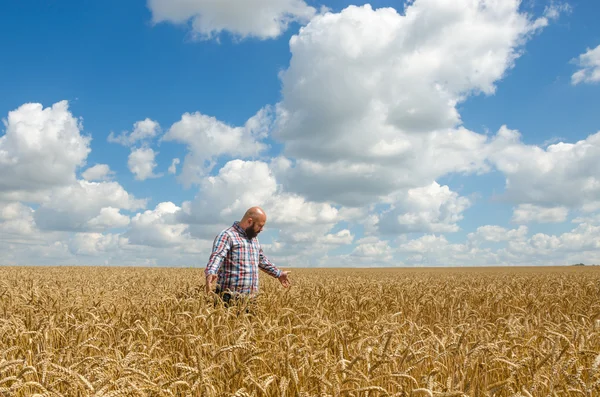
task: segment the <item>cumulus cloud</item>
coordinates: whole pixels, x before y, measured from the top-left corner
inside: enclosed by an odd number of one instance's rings
[[[193,37],[205,40],[217,37],[221,32],[226,31],[238,38],[256,37],[260,39],[270,39],[278,37],[285,31],[290,23],[295,22],[303,23],[308,21],[316,12],[315,8],[309,6],[302,0],[247,0],[240,2],[233,0],[221,0],[217,1],[205,0],[148,0],[148,6],[152,14],[152,21],[156,23],[167,22],[175,24],[187,24],[191,21],[190,25]]]
[[[130,220],[128,216],[121,214],[119,208],[109,207],[105,207],[100,209],[100,213],[95,217],[89,220],[87,224],[90,230],[101,230],[113,228],[121,228],[126,226],[129,224]]]
[[[4,238],[11,237],[25,237],[32,236],[36,230],[36,226],[33,217],[34,211],[30,207],[18,202],[0,202],[0,230]]]
[[[116,137],[112,130],[108,137],[108,142],[121,144],[131,149],[128,159],[128,168],[134,175],[136,179],[142,181],[151,178],[157,178],[162,176],[162,174],[155,174],[154,169],[157,165],[155,161],[156,152],[149,147],[152,140],[160,133],[161,129],[159,123],[147,117],[146,119],[135,122],[132,132],[124,131]]]
[[[568,214],[568,208],[562,207],[554,207],[550,208],[542,207],[530,204],[520,204],[513,212],[512,222],[517,223],[528,223],[532,222],[545,223],[560,223],[566,221]]]
[[[521,226],[516,229],[508,229],[495,225],[487,225],[479,227],[475,232],[469,233],[466,240],[462,243],[450,243],[445,236],[430,234],[411,240],[406,239],[399,242],[395,254],[405,258],[406,265],[432,266],[492,266],[496,265],[509,266],[540,266],[567,265],[581,262],[588,264],[600,263],[600,226],[593,225],[583,222],[570,231],[556,235],[541,233],[536,233],[530,236],[526,226]],[[493,248],[484,243],[499,244]]]
[[[148,141],[157,136],[160,131],[160,127],[159,123],[153,120],[147,118],[143,120],[135,122],[131,133],[124,131],[119,135],[117,137],[112,130],[107,138],[108,142],[120,144],[124,146],[131,146],[140,141],[146,145]]]
[[[381,232],[385,234],[391,234],[415,232],[437,233],[448,232],[455,232],[459,230],[457,222],[463,219],[463,213],[471,204],[468,198],[459,196],[456,192],[451,191],[448,186],[441,186],[435,182],[430,185],[418,188],[410,189],[404,194],[398,194],[398,201],[393,204],[389,210],[383,211],[379,217],[378,226]]]
[[[419,238],[401,242],[397,248],[397,252],[407,256],[405,261],[407,266],[484,266],[497,265],[500,261],[498,254],[489,248],[480,248],[469,243],[468,241],[464,243],[450,243],[444,235],[427,234]]]
[[[130,227],[123,235],[131,245],[149,246],[151,247],[176,249],[189,253],[197,253],[201,252],[202,242],[194,239],[191,235],[188,229],[190,225],[178,222],[176,214],[182,209],[171,202],[162,202],[157,205],[154,210],[149,210],[138,213],[131,219]]]
[[[581,68],[573,74],[571,78],[572,84],[576,85],[582,83],[596,83],[600,82],[600,45],[592,49],[588,48],[586,52],[580,55],[577,59],[572,61]]]
[[[522,142],[520,133],[503,126],[490,144],[489,161],[506,176],[506,188],[503,197],[516,203],[533,205],[519,208],[529,210],[528,215],[517,209],[517,219],[557,220],[564,219],[565,211],[562,207],[592,211],[600,208],[600,163],[596,160],[600,155],[600,132],[589,136],[585,139],[572,143],[560,142],[549,146],[545,149],[535,145],[527,145]],[[551,215],[548,211],[542,216],[538,208],[537,215],[530,213],[539,207],[554,208]]]
[[[72,185],[60,188],[55,188],[49,196],[34,213],[36,226],[43,230],[78,231],[102,231],[112,228],[119,228],[128,224],[128,217],[120,213],[119,210],[137,210],[145,207],[146,199],[137,199],[126,191],[118,182],[95,182],[79,181]]]
[[[199,189],[201,193],[192,203],[186,202],[183,207],[188,214],[190,222],[207,224],[218,223],[226,219],[228,224],[232,216],[236,218],[248,208],[265,202],[275,195],[277,188],[276,182],[269,169],[268,163],[238,160],[232,160],[224,165],[215,176],[206,177],[201,183]]]
[[[70,252],[75,255],[103,255],[109,252],[117,252],[127,244],[127,240],[124,238],[117,234],[107,234],[88,232],[90,233],[76,233],[71,240],[68,241],[68,247]]]
[[[559,259],[579,256],[588,256],[590,252],[596,257],[600,257],[598,250],[600,249],[600,226],[596,226],[584,223],[582,223],[572,230],[568,232],[558,235],[550,235],[542,233],[536,233],[530,238],[524,241],[510,241],[507,248],[503,250],[507,256],[516,259],[531,258],[537,261],[547,260],[551,263]],[[572,262],[579,263],[582,261]]]
[[[405,264],[395,256],[396,250],[392,247],[388,241],[379,239],[373,236],[357,239],[350,253],[331,255],[327,253],[318,256],[315,260],[310,263],[311,266],[322,267],[361,267],[365,268],[372,267],[391,267],[399,267]]]
[[[60,101],[46,108],[36,103],[27,103],[10,112],[4,122],[7,131],[0,139],[0,230],[3,237],[0,241],[0,248],[11,250],[10,263],[41,263],[52,264],[53,260],[73,259],[69,251],[68,237],[71,232],[88,232],[101,233],[111,229],[126,228],[129,224],[129,217],[120,211],[125,210],[133,211],[145,207],[146,200],[135,198],[118,183],[109,180],[115,175],[107,164],[95,164],[81,172],[82,180],[77,179],[76,174],[85,164],[90,150],[91,136],[82,135],[82,123],[70,113],[67,101]]]
[[[210,242],[201,240],[189,240],[178,246],[151,245],[152,241],[148,241],[149,244],[133,244],[124,234],[93,232],[61,233],[49,233],[37,231],[35,235],[19,240],[15,238],[6,238],[0,239],[0,250],[5,253],[2,257],[2,263],[9,265],[70,265],[123,266],[202,266],[208,257],[201,257],[198,263],[199,254],[210,252]]]
[[[523,240],[526,236],[528,232],[528,228],[525,226],[521,226],[516,229],[507,229],[503,227],[495,225],[485,225],[477,228],[475,232],[468,234],[468,240],[478,242],[501,242],[515,240]]]
[[[353,235],[347,230],[332,231],[333,227],[344,218],[337,208],[328,204],[311,202],[301,196],[283,191],[277,181],[268,163],[257,161],[231,160],[224,165],[215,176],[206,176],[200,184],[198,196],[192,201],[183,203],[181,211],[176,214],[178,222],[192,224],[189,231],[195,236],[212,240],[215,233],[223,227],[229,226],[234,220],[238,220],[249,207],[257,205],[266,209],[268,218],[266,229],[274,229],[278,232],[273,238],[273,242],[267,245],[274,260],[287,262],[292,261],[296,264],[309,262],[328,251],[353,240]],[[195,228],[194,225],[205,225],[205,228]],[[209,235],[205,234],[207,229],[213,230]]]
[[[327,204],[312,203],[299,196],[282,192],[268,164],[261,161],[232,160],[226,163],[215,176],[208,176],[200,184],[200,193],[194,201],[184,203],[183,208],[187,221],[194,223],[214,224],[219,223],[230,223],[233,216],[236,220],[248,207],[258,205],[270,208],[268,215],[270,224],[280,226],[297,225],[333,224],[337,222],[337,209]]]
[[[27,103],[8,113],[8,117],[3,120],[6,130],[5,136],[0,137],[0,197],[10,197],[11,193],[26,192],[20,196],[33,202],[40,197],[31,195],[36,191],[41,191],[58,186],[65,186],[75,182],[77,169],[85,164],[85,160],[90,152],[90,137],[81,134],[82,124],[70,113],[67,101],[61,101],[45,108],[40,103]]]
[[[222,156],[234,156],[240,158],[255,157],[268,148],[261,140],[267,137],[269,127],[272,121],[272,116],[269,106],[262,109],[247,121],[244,126],[234,127],[220,121],[213,117],[196,112],[183,114],[182,118],[171,126],[161,140],[168,141],[173,141],[186,144],[188,152],[183,161],[182,170],[179,177],[183,184],[188,187],[201,182],[206,174],[211,171],[215,164],[216,159]]]
[[[114,176],[114,172],[110,170],[109,165],[105,164],[97,164],[93,166],[86,169],[82,174],[83,178],[88,181],[105,181],[109,180]]]
[[[467,249],[466,245],[460,244],[450,244],[443,235],[436,235],[428,234],[416,239],[410,240],[403,243],[397,249],[402,252],[425,254],[431,252],[438,252],[442,249],[448,250],[458,254],[459,253],[464,253]]]
[[[372,237],[364,238],[357,241],[357,245],[349,256],[356,260],[358,258],[363,258],[369,261],[376,261],[391,262],[393,259],[393,250],[387,241],[382,240]]]
[[[285,144],[284,155],[290,162],[277,169],[277,176],[287,188],[314,200],[331,200],[344,205],[364,205],[400,189],[420,187],[450,172],[466,173],[487,171],[485,147],[486,137],[460,127],[461,120],[456,107],[470,95],[495,93],[496,83],[514,64],[528,38],[548,21],[545,16],[535,21],[519,11],[519,1],[485,2],[451,2],[436,0],[418,0],[407,4],[403,15],[391,8],[374,9],[369,5],[348,7],[339,13],[327,13],[316,16],[290,40],[291,59],[289,67],[281,73],[283,100],[276,106],[277,114],[273,136]]]
[[[16,242],[8,240],[0,240],[0,249],[6,253],[1,260],[3,265],[55,265],[79,263],[84,264],[81,258],[74,257],[69,251],[67,242],[62,240],[57,240],[55,237],[42,240],[32,240]]]
[[[572,220],[573,223],[585,223],[595,225],[600,225],[600,213],[595,213],[597,214],[590,214],[587,216],[583,216],[577,217]]]
[[[267,252],[270,258],[276,262],[283,263],[287,266],[315,266],[319,264],[329,251],[333,250],[342,246],[350,246],[354,241],[354,235],[350,230],[344,229],[333,232],[328,232],[328,227],[323,227],[323,225],[318,225],[311,228],[302,228],[281,229],[278,235],[271,243],[263,244],[265,252]],[[331,267],[338,265],[338,263],[330,263]]]
[[[155,160],[156,152],[150,148],[139,148],[132,150],[128,158],[128,166],[130,171],[135,175],[135,179],[142,181],[151,178],[157,178],[162,176],[162,174],[155,174],[154,169],[157,165]]]

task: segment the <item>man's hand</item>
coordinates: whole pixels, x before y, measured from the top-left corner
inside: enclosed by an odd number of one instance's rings
[[[217,275],[207,275],[206,278],[206,293],[209,294],[213,291],[214,288],[213,285],[216,281],[217,279]]]
[[[287,288],[291,285],[291,281],[289,279],[288,274],[292,272],[290,271],[282,271],[282,272],[278,279],[283,286]]]

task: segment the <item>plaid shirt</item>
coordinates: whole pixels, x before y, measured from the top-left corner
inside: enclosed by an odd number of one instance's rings
[[[250,240],[236,220],[232,226],[220,232],[214,240],[212,252],[205,270],[205,276],[218,274],[217,287],[223,291],[230,290],[234,292],[246,294],[254,294],[258,292],[259,276],[259,268],[272,276],[278,278],[282,272],[265,256],[256,237]]]

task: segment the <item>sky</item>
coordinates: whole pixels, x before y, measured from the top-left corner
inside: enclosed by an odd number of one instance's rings
[[[511,266],[600,264],[600,24],[600,3],[587,0],[428,0],[360,2],[296,0],[234,0],[24,1],[3,3],[0,13],[0,255],[1,265],[80,265],[205,267],[216,235],[242,217],[247,208],[258,205],[268,214],[267,224],[259,239],[267,256],[279,267],[336,267]]]

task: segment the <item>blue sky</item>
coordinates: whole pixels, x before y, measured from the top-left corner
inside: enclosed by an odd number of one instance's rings
[[[40,108],[23,116],[31,125],[23,129],[7,120],[0,147],[12,158],[0,166],[16,171],[0,177],[0,228],[7,237],[0,240],[7,263],[41,263],[203,265],[209,253],[212,236],[239,217],[247,205],[263,205],[273,220],[261,240],[283,266],[468,265],[561,264],[573,261],[599,262],[600,172],[592,160],[600,148],[593,135],[600,130],[600,88],[593,71],[600,68],[600,28],[596,22],[600,5],[589,1],[506,1],[515,7],[489,4],[489,14],[478,14],[467,1],[457,1],[453,10],[439,0],[415,0],[407,10],[420,11],[409,22],[398,2],[378,1],[367,3],[270,0],[271,21],[281,21],[284,10],[292,14],[292,22],[270,30],[255,21],[260,5],[249,0],[236,12],[224,11],[230,0],[216,6],[197,0],[187,9],[178,1],[155,0],[127,2],[8,2],[0,13],[1,77],[0,113],[8,120],[9,112],[25,114],[22,105],[35,103],[46,109],[65,100],[69,106],[52,114],[82,119],[82,128],[54,135]],[[229,128],[240,127],[266,106],[273,107],[267,135],[259,138],[243,128],[224,131],[197,118],[187,129],[174,129],[185,113],[197,113]],[[131,135],[135,123],[146,119],[157,124],[150,139],[125,145],[108,141],[109,133]],[[127,160],[139,148],[152,149],[156,177],[136,177]],[[62,160],[71,158],[62,142],[69,138],[89,147],[89,153],[80,152],[65,163],[64,174],[44,176]],[[187,188],[184,183],[195,167],[188,154],[213,160],[216,164]],[[379,114],[403,120],[415,109],[428,115],[415,123],[404,121],[379,124]],[[509,145],[494,139],[503,125],[522,134]],[[238,134],[247,138],[233,150],[210,139]],[[375,143],[380,137],[386,150],[398,150],[399,142],[410,142],[412,149],[388,158]],[[64,197],[75,197],[73,188],[81,190],[78,200],[90,206],[69,212]],[[548,144],[585,142],[560,154],[547,154]],[[572,76],[585,66],[576,59],[587,53],[589,77],[575,84]],[[467,96],[452,107],[432,88],[439,81],[450,99]],[[112,172],[85,178],[85,171],[96,164],[106,165]],[[457,150],[443,154],[450,143],[436,140],[441,132],[449,132]],[[356,202],[349,203],[361,181],[372,181]],[[581,199],[565,198],[564,189],[586,189]],[[373,134],[373,147],[357,152],[364,135]],[[520,53],[512,66],[501,66],[512,49]],[[412,73],[387,68],[387,62],[394,59]],[[440,62],[419,75],[419,63],[433,60]],[[367,91],[362,82],[379,75],[384,77]],[[298,120],[294,125],[275,110],[276,105]],[[46,144],[40,150],[20,143],[34,139]],[[443,155],[429,157],[415,149],[423,146]],[[174,157],[180,159],[175,176],[167,171]],[[475,28],[487,41],[461,34]],[[446,27],[457,35],[451,39],[437,32]],[[474,96],[470,91],[492,87],[494,91]],[[315,160],[322,147],[331,158]],[[506,180],[511,181],[510,198],[504,198]],[[465,170],[459,164],[467,157],[474,163]],[[409,104],[397,105],[400,96],[407,94]],[[370,107],[372,103],[383,103],[384,113]],[[390,17],[383,8],[396,6],[395,15]],[[499,22],[478,26],[487,16]],[[512,24],[510,16],[519,16],[524,24]],[[390,38],[389,48],[372,50]],[[350,43],[337,45],[329,41],[333,37]],[[445,117],[454,110],[461,122]],[[132,205],[133,198],[146,200],[144,205]],[[91,192],[86,180],[104,193]],[[210,31],[211,37],[193,37]],[[282,157],[293,162],[285,168]],[[264,150],[249,149],[262,143]],[[41,172],[33,176],[32,164]],[[289,47],[294,36],[298,47]],[[463,127],[469,134],[456,134]]]

